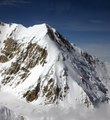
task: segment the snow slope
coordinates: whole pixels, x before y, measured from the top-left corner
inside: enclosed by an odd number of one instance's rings
[[[46,24],[36,25],[27,28],[19,24],[11,24],[1,23],[0,26],[0,73],[1,91],[9,93],[15,96],[19,99],[34,105],[60,104],[61,106],[66,107],[71,106],[75,108],[79,103],[90,108],[97,107],[101,103],[108,103],[110,95],[110,64],[101,61],[85,52],[73,44],[64,39],[55,29]]]

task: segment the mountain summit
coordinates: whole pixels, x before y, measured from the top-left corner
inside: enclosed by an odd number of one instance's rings
[[[42,105],[51,104],[72,105],[74,108],[78,104],[82,104],[88,107],[94,107],[98,106],[101,102],[109,102],[110,94],[110,64],[103,62],[89,54],[63,38],[61,34],[59,33],[53,28],[46,24],[35,25],[27,28],[22,25],[18,24],[12,24],[0,23],[0,75],[1,89],[12,94],[25,101],[30,102],[34,104],[44,104]]]

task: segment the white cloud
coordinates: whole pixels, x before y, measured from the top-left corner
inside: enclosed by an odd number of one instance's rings
[[[0,5],[4,5],[8,6],[6,5],[11,6],[15,6],[19,4],[28,4],[32,2],[25,0],[1,0],[0,3]]]
[[[33,114],[33,116],[28,117],[32,120],[42,120],[40,119],[45,120],[110,120],[110,116],[109,112],[110,110],[110,106],[105,104],[104,103],[101,107],[100,105],[100,108],[97,108],[93,110],[83,108],[85,107],[83,106],[84,107],[80,106],[76,106],[78,107],[75,109],[71,108],[73,107],[67,109],[65,108],[59,107],[61,106],[57,107],[54,107],[48,110],[43,111],[39,112],[36,111],[36,114]]]
[[[99,24],[104,23],[104,21],[100,20],[96,20],[94,19],[89,21],[92,23]]]

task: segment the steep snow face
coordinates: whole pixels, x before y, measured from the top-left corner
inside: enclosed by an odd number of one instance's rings
[[[102,102],[108,102],[110,93],[110,77],[109,72],[110,64],[99,61],[98,59],[90,55],[66,40],[54,29],[47,25],[46,24],[36,25],[32,27],[26,28],[24,26],[16,24],[7,24],[1,23],[0,26],[0,72],[1,90],[9,92],[17,96],[21,99],[30,102],[34,104],[59,104],[65,106],[69,105],[74,107],[78,104],[83,104],[88,107],[98,106],[97,105]]]
[[[0,120],[25,120],[24,117],[20,116],[16,114],[12,111],[5,107],[1,106],[0,107]]]

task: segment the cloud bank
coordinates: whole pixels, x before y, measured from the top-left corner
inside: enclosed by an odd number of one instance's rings
[[[64,107],[57,105],[52,107],[51,105],[47,106],[37,105],[32,105],[31,103],[27,103],[18,99],[10,94],[0,91],[0,105],[5,106],[16,113],[17,114],[24,117],[25,119],[26,120],[110,120],[110,104],[103,104],[99,107],[94,109],[90,109],[80,105],[77,105],[76,108],[70,107],[67,105]],[[3,88],[1,90],[5,89],[7,88]],[[3,115],[3,112],[0,114]],[[2,120],[4,120],[3,118]],[[16,120],[18,120],[17,118]]]
[[[40,120],[110,120],[110,112],[109,114],[110,109],[110,105],[109,105],[103,104],[105,105],[99,106],[101,107],[93,110],[89,110],[85,109],[82,107],[81,106],[77,107],[77,109],[70,108],[66,110],[67,109],[63,109],[59,107],[55,107],[50,109],[50,110],[38,113],[36,111],[36,114],[32,114],[34,115],[30,117],[29,120],[37,120],[35,119]]]

